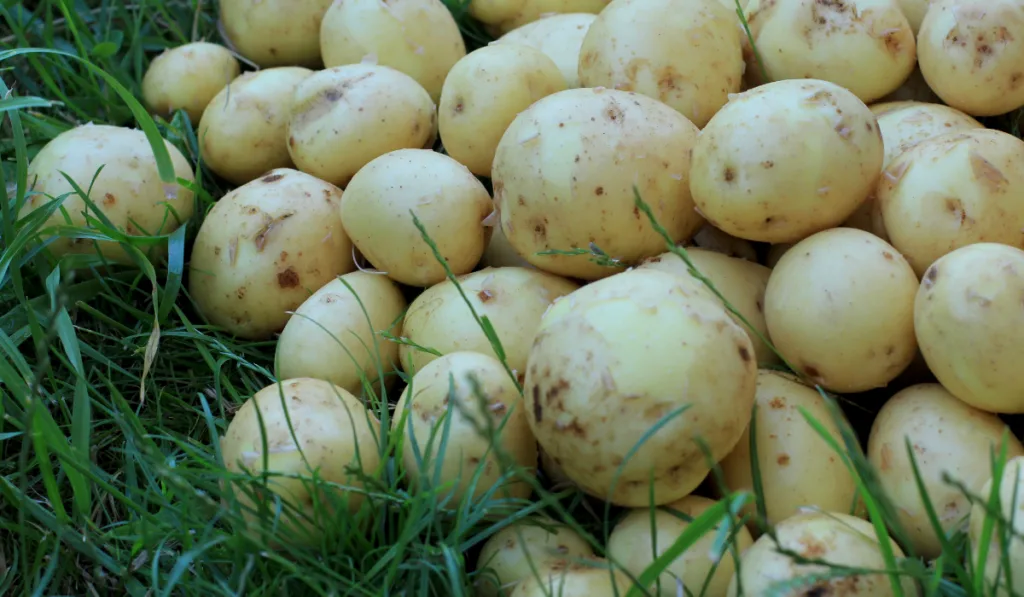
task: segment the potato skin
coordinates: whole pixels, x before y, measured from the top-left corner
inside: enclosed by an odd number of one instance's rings
[[[189,289],[198,309],[212,323],[239,337],[247,339],[268,339],[284,328],[290,316],[309,296],[332,279],[355,269],[351,243],[343,228],[338,212],[341,190],[309,175],[289,169],[275,169],[265,176],[235,189],[220,199],[208,213],[196,237],[190,264]]]
[[[1002,518],[1007,522],[1012,522],[1010,528],[1015,535],[1002,536],[998,520],[993,521],[992,533],[984,570],[985,581],[993,586],[998,582],[998,588],[995,592],[996,597],[1009,597],[1024,593],[1024,578],[1017,571],[1024,569],[1024,542],[1019,536],[1024,533],[1024,520],[1019,513],[1024,511],[1024,457],[1019,456],[1008,460],[998,483]],[[974,504],[971,509],[968,531],[974,556],[972,563],[978,571],[981,567],[978,558],[983,531],[989,515],[981,504]],[[1006,570],[1003,566],[1002,557],[1003,552],[1008,552],[1009,563],[1012,573],[1012,585],[1007,588]],[[994,479],[989,479],[978,494],[982,499],[987,500],[992,492]]]
[[[497,37],[522,26],[543,19],[548,15],[574,13],[583,13],[598,14],[609,4],[609,0],[523,0],[521,7],[515,16],[496,25]]]
[[[492,226],[490,238],[479,265],[483,267],[519,267],[529,269],[538,269],[523,258],[511,245],[499,226]]]
[[[208,104],[217,94],[239,75],[241,68],[239,62],[228,49],[220,45],[206,42],[194,42],[166,50],[152,60],[144,75],[141,86],[144,103],[155,113],[168,118],[177,109],[184,110],[194,124],[199,122]]]
[[[223,24],[226,36],[241,55],[263,67],[286,66],[302,66],[315,68],[322,64],[320,52],[319,37],[322,19],[333,0],[219,0],[220,18]]]
[[[545,313],[529,356],[524,387],[531,427],[543,450],[587,493],[626,507],[648,506],[668,503],[686,496],[695,489],[710,471],[695,438],[702,437],[716,462],[733,449],[748,422],[755,394],[756,370],[753,347],[747,334],[731,319],[714,294],[697,281],[655,270],[630,270],[590,284],[558,300]],[[626,462],[625,457],[661,418],[672,415]],[[621,476],[612,488],[621,464]]]
[[[31,191],[19,214],[20,218],[66,194],[61,206],[68,212],[71,226],[85,227],[87,222],[83,214],[88,205],[74,190],[65,175],[84,191],[88,191],[90,200],[120,231],[130,236],[169,234],[190,218],[194,211],[194,193],[187,187],[177,184],[165,184],[160,178],[153,151],[142,130],[89,123],[69,129],[51,140],[35,155],[28,168],[28,179]],[[57,259],[67,254],[98,254],[112,262],[131,266],[135,262],[118,243],[111,241],[95,241],[57,237],[46,249]],[[188,160],[175,146],[164,140],[176,177],[192,182],[195,174]],[[138,249],[152,260],[167,255],[167,242],[147,247],[138,244]],[[66,224],[64,216],[58,208],[42,227]]]
[[[555,62],[566,81],[567,88],[581,88],[578,72],[579,55],[583,40],[590,26],[596,18],[596,14],[586,13],[566,13],[549,15],[510,31],[499,38],[495,43],[513,43],[531,46],[542,51]]]
[[[600,558],[595,557],[587,561],[576,560],[564,567],[560,566],[550,567],[538,571],[540,578],[532,574],[521,581],[511,593],[509,597],[623,597],[633,584],[628,576],[618,569],[610,569],[610,563]]]
[[[504,528],[493,535],[484,544],[477,559],[477,571],[488,568],[498,577],[500,585],[496,585],[493,576],[480,574],[474,584],[476,597],[497,597],[509,594],[520,581],[533,576],[533,567],[541,569],[567,566],[577,558],[594,558],[594,552],[588,543],[572,529],[551,520],[536,519],[537,524],[529,524],[531,518]]]
[[[992,243],[978,243],[959,248],[931,264],[923,279],[915,301],[915,328],[924,359],[939,382],[955,396],[973,407],[993,413],[1014,414],[1024,413],[1024,371],[1020,366],[1020,358],[1024,351],[1024,313],[1020,307],[1024,292],[1024,251],[1007,245]]]
[[[690,155],[699,130],[680,113],[646,96],[614,89],[569,89],[543,98],[519,114],[503,135],[495,156],[492,179],[502,231],[516,251],[536,267],[562,276],[593,280],[609,276],[622,269],[599,265],[580,255],[536,255],[543,251],[563,250],[594,245],[627,265],[664,251],[665,241],[636,206],[633,191],[634,183],[657,219],[676,242],[689,239],[704,222],[692,204],[689,187]]]
[[[277,168],[294,168],[287,146],[287,133],[294,92],[299,83],[312,74],[311,70],[301,67],[276,67],[243,74],[214,96],[198,125],[197,136],[204,164],[221,177],[236,185],[248,183],[262,174]]]
[[[1009,432],[1005,424],[995,415],[976,409],[957,399],[939,384],[929,383],[912,386],[896,394],[883,406],[871,428],[867,449],[868,460],[877,472],[879,481],[895,507],[901,523],[918,556],[930,559],[940,555],[941,545],[931,526],[916,483],[906,444],[910,443],[927,493],[945,531],[957,528],[971,507],[969,500],[958,488],[948,484],[942,479],[944,473],[957,480],[975,495],[990,476],[990,450],[999,450],[1004,431]],[[1024,455],[1024,446],[1010,433],[1008,451],[1010,457]]]

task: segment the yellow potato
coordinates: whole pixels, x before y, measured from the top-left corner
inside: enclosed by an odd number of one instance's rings
[[[960,248],[937,260],[926,272],[916,298],[915,309],[915,327],[922,354],[930,369],[948,391],[971,406],[993,413],[1024,413],[1024,370],[1019,359],[1024,353],[1024,310],[1021,305],[1024,294],[1024,251],[1007,245],[992,243],[977,243]]]
[[[765,320],[774,345],[790,364],[827,389],[842,393],[860,392],[885,386],[909,366],[917,351],[913,313],[918,281],[906,259],[888,243],[865,231],[849,228],[836,228],[818,233],[794,245],[779,261],[773,270],[765,292]]]
[[[1024,523],[1024,475],[1024,457],[1016,457],[1007,462],[998,484],[1002,519],[1009,526],[1004,531],[998,519],[992,521],[990,542],[983,570],[986,582],[994,586],[999,583],[998,589],[992,593],[997,597],[1007,597],[1024,594],[1024,578],[1019,571],[1024,570]],[[974,556],[972,560],[976,571],[982,571],[979,560],[981,543],[985,525],[991,517],[981,504],[974,504],[971,509],[969,523],[969,535]],[[993,490],[993,480],[989,479],[981,489],[979,497],[987,501]],[[1002,559],[1004,552],[1008,555],[1010,570],[1004,568]],[[1012,573],[1012,584],[1008,587],[1007,572]]]
[[[537,255],[545,251],[568,251],[595,245],[610,256],[628,264],[664,252],[665,240],[654,230],[645,214],[636,205],[632,188],[636,186],[658,221],[676,242],[689,239],[703,223],[689,196],[690,153],[699,131],[689,120],[669,107],[643,95],[608,89],[569,89],[543,98],[518,115],[502,138],[495,157],[492,180],[502,231],[519,254],[540,269],[564,276],[592,280],[612,275],[622,269],[595,264],[585,255]]]
[[[1007,113],[1024,106],[1024,3],[1020,0],[933,0],[933,4],[924,16],[918,36],[920,69],[929,86],[947,104],[973,116],[992,116]]]
[[[752,343],[744,330],[731,319],[716,297],[697,281],[656,270],[630,270],[590,284],[558,300],[546,311],[529,355],[524,390],[528,406],[528,419],[539,444],[580,488],[594,496],[629,508],[673,502],[693,492],[711,468],[696,440],[702,439],[716,463],[733,449],[749,420],[756,386],[756,365]],[[651,434],[652,425],[664,424]],[[625,456],[638,447],[628,461]]]
[[[713,226],[738,238],[775,243],[792,243],[821,230],[839,225],[857,209],[877,183],[883,158],[883,144],[874,116],[864,103],[843,87],[821,80],[795,79],[766,84],[734,97],[703,129],[694,148],[690,188],[697,207]]]
[[[483,221],[493,210],[493,204],[483,184],[463,166],[448,156],[425,149],[405,149],[387,153],[371,161],[353,177],[341,201],[341,219],[346,231],[358,249],[375,268],[397,281],[411,286],[428,287],[445,279],[446,273],[414,224],[413,211],[455,275],[468,274],[478,263],[488,242]]]
[[[568,89],[581,87],[578,72],[579,55],[583,40],[590,26],[596,18],[596,14],[588,13],[565,13],[549,15],[510,31],[499,38],[495,43],[513,43],[531,46],[542,51],[553,60],[565,79]]]
[[[194,192],[181,184],[166,184],[160,178],[152,148],[142,130],[89,123],[69,129],[49,141],[35,156],[28,167],[29,194],[19,214],[22,219],[30,212],[61,199],[60,206],[46,221],[42,228],[66,225],[91,228],[85,213],[95,222],[98,211],[126,236],[167,235],[191,218],[194,210]],[[46,248],[56,259],[68,254],[98,254],[110,262],[131,265],[135,263],[118,242],[79,238],[57,237]],[[188,159],[170,142],[164,140],[176,177],[194,182],[194,173]],[[153,261],[167,254],[167,241],[150,245],[136,244],[136,248]],[[86,192],[94,207],[90,207],[75,190],[75,186]],[[48,240],[51,235],[43,235],[42,240]],[[67,218],[60,210],[67,210]]]
[[[499,361],[491,357],[473,352],[454,352],[433,361],[415,374],[396,405],[392,421],[392,432],[403,436],[402,458],[411,491],[437,491],[441,499],[451,498],[448,507],[453,508],[482,496],[493,489],[495,499],[526,498],[532,493],[532,486],[522,477],[535,474],[538,463],[537,445],[526,419],[525,405],[515,385]],[[513,475],[509,478],[510,466],[515,467]]]
[[[514,18],[524,7],[526,0],[470,0],[468,10],[470,15],[482,23],[489,25],[496,25],[506,20]]]
[[[931,383],[911,386],[892,397],[879,412],[870,431],[867,454],[882,486],[897,512],[899,520],[918,556],[932,560],[942,551],[940,542],[933,529],[916,483],[907,448],[909,442],[926,491],[946,534],[960,528],[972,505],[959,488],[944,481],[945,473],[976,495],[990,475],[990,450],[998,450],[1007,427],[997,416],[974,408],[957,399],[940,385]],[[1009,457],[1024,455],[1024,446],[1010,434]]]
[[[728,256],[755,262],[757,261],[757,253],[753,244],[749,241],[731,236],[706,223],[698,231],[692,239],[692,244],[698,247],[724,254]]]
[[[974,129],[940,135],[925,140],[894,158],[879,181],[877,195],[885,229],[892,243],[907,259],[920,277],[935,260],[956,249],[977,242],[996,242],[1024,248],[1024,141],[1004,132],[988,129]]]
[[[618,569],[610,569],[608,562],[596,557],[585,561],[572,563],[567,566],[554,566],[538,571],[540,578],[533,574],[521,581],[511,593],[509,597],[624,597],[633,584],[629,577]]]
[[[594,558],[594,552],[588,543],[571,528],[543,518],[529,518],[508,526],[497,532],[484,543],[477,559],[477,571],[479,575],[474,584],[476,597],[497,597],[510,594],[520,582],[534,575],[534,570],[568,566],[578,558]]]
[[[166,50],[152,60],[141,82],[141,89],[144,101],[153,112],[165,117],[172,116],[174,111],[181,109],[187,113],[193,124],[198,124],[210,101],[240,74],[240,64],[229,50],[221,45],[205,42],[194,42]]]
[[[243,74],[213,97],[198,126],[197,137],[204,165],[221,177],[236,185],[242,185],[273,169],[295,167],[288,152],[287,132],[295,87],[314,72],[304,67],[277,67]]]
[[[436,112],[434,104],[425,89],[409,76],[389,67],[369,64],[354,64],[317,71],[296,87],[288,129],[288,146],[290,155],[298,169],[344,188],[358,170],[377,157],[398,149],[432,147],[436,136]]]
[[[524,25],[537,21],[550,15],[576,13],[584,13],[597,14],[608,5],[609,0],[523,0],[521,7],[514,16],[496,25],[497,34],[493,37],[498,37]]]
[[[212,323],[239,337],[249,339],[268,339],[284,328],[290,316],[308,297],[337,276],[355,270],[351,242],[343,229],[338,207],[342,193],[340,189],[306,174],[288,169],[275,169],[265,176],[235,189],[220,199],[208,213],[196,237],[190,263],[189,288],[191,296],[200,312]]]
[[[473,174],[490,177],[496,149],[505,131],[519,113],[541,98],[566,89],[564,78],[553,61],[538,49],[518,44],[496,44],[477,49],[458,61],[445,79],[438,110],[439,132],[447,154],[466,166]]]
[[[340,0],[333,3],[323,19],[320,31],[320,46],[325,66],[332,67],[358,63],[366,57],[378,64],[391,67],[412,77],[429,93],[433,101],[437,103],[446,76],[453,65],[466,54],[465,44],[454,17],[441,0],[390,0],[386,3],[378,0]]]
[[[241,55],[263,67],[282,66],[299,66],[316,67],[321,64],[319,40],[321,20],[334,0],[219,0],[220,16],[226,36]]]

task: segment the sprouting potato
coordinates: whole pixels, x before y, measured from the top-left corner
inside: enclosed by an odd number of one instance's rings
[[[496,533],[484,543],[477,559],[477,570],[479,575],[474,583],[477,597],[499,597],[511,593],[522,580],[532,577],[535,569],[567,567],[577,558],[594,558],[594,552],[590,545],[572,529],[548,519],[532,517],[504,528]]]
[[[199,123],[208,105],[215,96],[240,74],[240,64],[231,52],[221,45],[205,42],[194,42],[166,50],[152,60],[142,80],[141,89],[144,101],[154,113],[167,117],[180,108],[186,112],[194,125]]]
[[[596,18],[596,14],[588,13],[566,13],[549,15],[515,29],[501,36],[495,43],[513,43],[531,46],[540,50],[553,60],[565,79],[568,88],[577,88],[581,86],[578,73],[579,56],[583,40],[590,26]]]
[[[498,37],[524,25],[537,21],[549,15],[575,13],[583,13],[598,14],[609,4],[609,0],[521,0],[521,6],[514,16],[499,23],[495,27],[497,35],[493,37]]]
[[[1024,519],[1021,514],[1024,510],[1024,457],[1019,456],[1006,462],[1002,476],[997,481],[1001,507],[1001,516],[1009,528],[1004,531],[997,520],[991,520],[991,533],[987,556],[983,568],[978,561],[983,533],[986,525],[992,517],[981,504],[974,504],[971,509],[969,524],[969,534],[975,570],[983,570],[985,580],[994,587],[998,581],[999,587],[994,594],[999,597],[1024,594],[1024,578],[1019,571],[1024,569]],[[989,479],[981,489],[978,496],[983,500],[988,500],[993,490],[993,479]],[[1009,570],[1004,566],[1003,553],[1008,555]],[[1007,572],[1011,573],[1012,585],[1008,586]]]
[[[510,594],[511,597],[624,597],[633,584],[629,577],[620,569],[610,568],[610,563],[600,558],[594,557],[584,560],[575,561],[566,566],[559,565],[547,567],[522,580]]]
[[[334,0],[219,0],[220,16],[226,36],[241,55],[263,67],[284,66],[303,66],[314,68],[321,64],[319,39],[322,18]]]

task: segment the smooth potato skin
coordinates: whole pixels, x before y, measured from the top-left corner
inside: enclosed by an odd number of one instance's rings
[[[227,37],[240,54],[263,67],[286,66],[301,66],[316,68],[321,64],[319,37],[322,19],[333,0],[221,0],[219,4],[221,20]]]
[[[926,272],[916,297],[915,308],[915,328],[925,362],[941,384],[957,398],[976,408],[993,413],[1014,414],[1024,413],[1024,371],[1020,366],[1020,359],[1024,352],[1024,311],[1021,307],[1024,294],[1024,250],[997,243],[978,243],[957,249],[934,262]]]
[[[206,42],[194,42],[166,50],[152,60],[141,82],[141,88],[144,101],[151,111],[168,118],[177,109],[183,109],[194,124],[199,122],[210,101],[225,87],[240,74],[240,64],[228,49],[220,45]]]
[[[998,520],[993,521],[992,532],[984,569],[985,581],[993,586],[999,583],[999,588],[994,594],[998,597],[1008,597],[1024,593],[1024,578],[1016,571],[1024,569],[1024,540],[1020,539],[1024,531],[1024,518],[1017,513],[1024,511],[1024,455],[1007,460],[1002,476],[998,480],[1002,519],[1007,522],[1012,521],[1011,530],[1016,535],[1002,536]],[[980,544],[986,523],[989,517],[982,504],[974,504],[971,509],[968,531],[974,556],[972,563],[978,571],[981,567],[978,561]],[[987,500],[992,493],[994,479],[989,479],[978,494],[981,498]],[[1007,588],[1006,571],[1002,559],[1003,553],[1008,553],[1009,565],[1012,572],[1012,585]]]
[[[513,43],[526,45],[539,49],[552,59],[562,73],[568,89],[581,87],[578,72],[579,55],[583,40],[590,26],[596,18],[596,14],[586,13],[567,13],[550,15],[517,28],[501,36],[495,43]]]
[[[266,175],[232,191],[219,200],[208,213],[196,237],[191,258],[189,284],[190,293],[201,313],[212,323],[241,338],[250,339],[268,339],[283,329],[294,311],[313,293],[335,277],[355,270],[351,243],[343,228],[338,212],[341,190],[309,175],[289,169],[275,169]]]
[[[520,582],[511,593],[509,597],[623,597],[633,584],[628,576],[618,569],[609,570],[610,563],[599,558],[594,558],[589,561],[575,561],[566,567],[560,566],[548,567],[538,571],[540,578],[532,574]]]
[[[531,525],[528,519],[504,528],[496,533],[483,544],[477,559],[477,571],[487,568],[497,576],[500,584],[496,585],[492,575],[480,575],[474,585],[476,597],[496,597],[509,594],[519,582],[532,576],[534,567],[542,569],[567,566],[577,558],[594,558],[594,552],[590,545],[572,529],[550,520],[538,520],[545,526]]]

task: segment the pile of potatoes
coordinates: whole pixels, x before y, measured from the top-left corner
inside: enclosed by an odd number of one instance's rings
[[[1024,107],[1024,0],[471,0],[468,13],[498,39],[471,52],[442,0],[221,1],[225,46],[200,41],[169,50],[152,61],[140,88],[147,107],[164,118],[182,112],[196,129],[200,163],[234,188],[206,210],[189,253],[188,295],[208,327],[248,341],[275,341],[275,382],[249,399],[235,415],[221,441],[228,471],[289,473],[268,488],[302,515],[274,522],[293,531],[290,541],[313,542],[364,502],[367,480],[383,474],[393,445],[409,491],[445,491],[446,506],[499,497],[524,503],[553,480],[620,508],[607,545],[597,544],[562,521],[533,517],[497,532],[483,545],[474,574],[477,595],[531,597],[560,586],[566,595],[605,595],[628,587],[699,516],[729,492],[760,490],[763,504],[746,503],[726,551],[708,535],[673,562],[656,582],[659,595],[766,593],[773,584],[824,570],[777,553],[768,527],[786,548],[833,564],[876,569],[885,565],[857,477],[837,450],[853,432],[835,401],[884,400],[863,448],[907,535],[902,545],[885,536],[896,555],[933,559],[943,552],[914,479],[915,464],[945,533],[967,530],[977,544],[987,514],[942,478],[947,474],[978,495],[1024,487],[1024,447],[999,416],[1024,413],[1024,141],[981,122]],[[199,212],[193,163],[168,142],[178,185],[163,184],[144,134],[127,128],[83,124],[52,139],[29,167],[35,190],[22,215],[47,218],[52,256],[92,253],[125,265],[138,261],[128,244],[165,255],[167,235]],[[858,575],[854,584],[873,596],[893,594],[885,575]],[[991,479],[989,456],[1005,437],[1011,462],[1001,479]],[[103,239],[68,238],[53,227],[103,225]],[[313,491],[297,478],[314,472],[337,485]],[[807,590],[842,592],[851,579],[830,579]],[[982,566],[990,583],[1001,577],[995,554]],[[238,492],[253,509],[270,494]],[[1024,567],[1024,546],[1011,545],[1013,565]],[[82,198],[65,175],[91,190]]]

